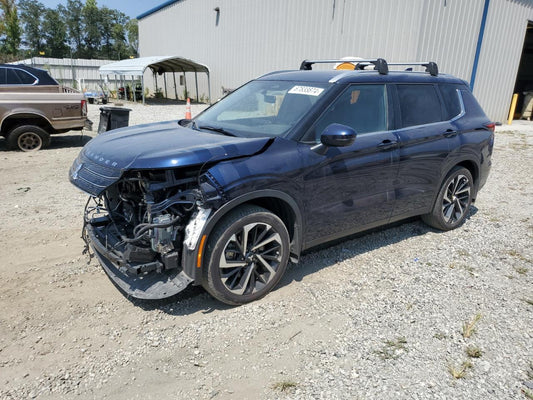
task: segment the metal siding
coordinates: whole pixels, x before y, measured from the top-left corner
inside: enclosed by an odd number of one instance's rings
[[[98,73],[99,66],[114,62],[110,60],[71,59],[69,58],[61,58],[34,57],[32,58],[23,60],[16,62],[47,70],[60,84],[70,86],[72,85],[73,78],[83,83],[83,87],[77,87],[81,90],[90,89],[99,89],[98,85],[102,79]]]
[[[487,24],[482,46],[476,80],[474,88],[474,93],[482,106],[491,119],[502,122],[506,120],[516,79],[528,21],[533,21],[533,1],[491,0],[490,6],[487,18]]]
[[[182,0],[139,20],[141,56],[160,55],[175,55],[187,57],[210,67],[213,99],[221,95],[221,86],[234,88],[257,76],[277,69],[296,69],[304,58],[338,58],[346,56],[383,57],[390,61],[432,60],[438,63],[440,71],[452,74],[469,81],[472,70],[483,9],[484,0],[335,0],[208,0],[202,1]],[[533,0],[491,0],[478,68],[474,92],[491,118],[502,121],[513,88],[520,57],[527,19],[532,19]],[[200,94],[207,93],[206,80],[199,74]],[[194,74],[186,74],[189,90],[194,93]],[[220,7],[220,19],[217,27],[214,7]],[[496,56],[498,67],[494,68]]]

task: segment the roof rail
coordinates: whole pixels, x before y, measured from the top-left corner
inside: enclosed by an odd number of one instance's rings
[[[300,66],[300,70],[312,70],[312,65],[316,63],[343,63],[350,62],[354,63],[358,65],[358,69],[362,69],[366,66],[372,64],[374,65],[380,74],[384,75],[388,74],[388,68],[386,60],[381,58],[377,58],[379,59],[359,60],[313,60],[304,60]]]
[[[431,61],[421,62],[406,62],[388,63],[384,58],[377,58],[379,59],[359,60],[348,60],[344,59],[336,60],[305,60],[301,63],[300,70],[312,70],[312,65],[316,63],[345,63],[350,62],[356,64],[355,69],[362,70],[369,65],[374,65],[380,74],[386,75],[389,71],[387,66],[397,66],[399,65],[404,66],[417,65],[425,67],[425,71],[434,76],[438,76],[438,67],[436,63]]]
[[[431,61],[428,62],[406,62],[390,63],[387,65],[395,66],[399,65],[403,66],[416,65],[423,66],[427,69],[424,71],[430,73],[430,75],[434,76],[438,76],[438,67],[436,63]]]

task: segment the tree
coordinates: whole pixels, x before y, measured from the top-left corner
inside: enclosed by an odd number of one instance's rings
[[[39,52],[44,50],[43,24],[43,16],[45,13],[46,7],[38,1],[32,0],[19,0],[20,17],[24,33],[23,37],[24,39],[23,43],[29,50],[30,55],[34,56],[39,54]]]
[[[2,14],[0,17],[0,51],[2,54],[14,57],[18,54],[21,41],[21,33],[15,0],[0,0],[0,7]]]
[[[84,56],[88,58],[98,58],[101,49],[102,33],[102,27],[101,14],[98,8],[95,0],[87,0],[82,10],[82,18],[85,31],[84,41],[85,47],[84,52]]]
[[[139,42],[138,37],[138,20],[136,19],[131,19],[126,25],[127,37],[129,48],[130,46],[130,52],[131,52],[133,56],[137,57],[138,55]]]
[[[73,57],[80,57],[84,51],[83,36],[83,22],[82,9],[79,5],[79,1],[73,0],[67,0],[67,6],[58,5],[58,10],[65,22],[69,46],[72,50]]]
[[[49,57],[60,58],[67,57],[69,54],[69,48],[67,45],[67,32],[66,25],[62,19],[58,10],[48,9],[47,8],[42,26],[43,28],[46,53]]]

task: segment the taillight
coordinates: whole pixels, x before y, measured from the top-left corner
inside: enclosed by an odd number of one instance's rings
[[[495,130],[495,125],[496,127],[495,123],[491,122],[491,123],[484,124],[485,127],[492,132],[496,131]]]
[[[87,102],[84,98],[84,100],[81,100],[81,111],[83,116],[86,116],[87,114]]]

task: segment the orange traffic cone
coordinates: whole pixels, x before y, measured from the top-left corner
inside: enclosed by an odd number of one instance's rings
[[[186,108],[185,119],[192,119],[191,108],[190,100],[191,99],[187,98]]]

